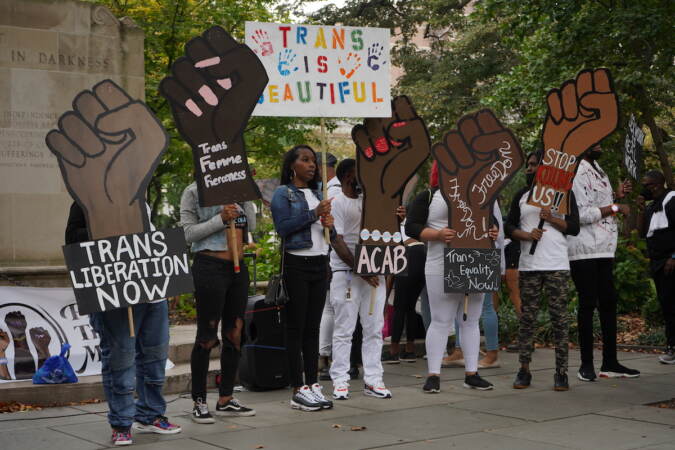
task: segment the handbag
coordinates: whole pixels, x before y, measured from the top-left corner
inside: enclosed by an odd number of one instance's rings
[[[281,251],[281,259],[279,273],[272,276],[269,280],[267,290],[265,297],[265,304],[279,306],[286,304],[290,300],[287,292],[283,278],[285,246],[282,240]]]
[[[33,384],[50,384],[73,383],[77,383],[78,379],[70,363],[65,357],[66,354],[71,346],[67,343],[63,343],[61,349],[59,356],[53,356],[49,357],[33,376],[32,380]]]

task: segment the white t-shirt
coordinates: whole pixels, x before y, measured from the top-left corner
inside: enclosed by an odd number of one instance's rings
[[[332,202],[331,213],[334,219],[334,225],[336,233],[342,236],[345,243],[351,252],[354,254],[356,245],[359,241],[359,236],[361,220],[363,197],[361,196],[355,199],[349,198],[343,193],[339,193]],[[332,271],[339,270],[351,270],[352,268],[347,265],[337,254],[338,253],[332,250],[330,258],[330,263]]]
[[[543,235],[538,244],[534,255],[529,254],[531,246],[533,241],[520,241],[521,249],[518,271],[542,271],[569,270],[568,246],[566,236],[555,228],[550,223],[545,222],[543,227],[544,231]],[[529,233],[532,229],[537,228],[540,220],[540,208],[527,204],[527,200],[529,191],[525,191],[519,200],[520,212],[520,223],[518,228],[523,231]]]
[[[328,245],[325,240],[324,236],[323,227],[320,220],[317,220],[311,224],[311,231],[312,247],[306,249],[288,250],[288,253],[299,256],[311,256],[328,255]],[[310,210],[314,209],[319,205],[319,201],[310,188],[299,189],[304,195]]]
[[[342,191],[342,190],[340,182],[338,178],[336,177],[332,177],[327,183],[327,198],[331,198],[336,196],[343,192]]]
[[[443,198],[440,189],[434,193],[429,207],[429,211],[425,227],[432,228],[438,230],[448,227],[448,211],[447,204]],[[446,246],[443,242],[434,240],[428,242],[425,270],[425,275],[444,275],[444,250]]]

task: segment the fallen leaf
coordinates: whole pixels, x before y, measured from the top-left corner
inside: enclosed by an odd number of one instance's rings
[[[420,379],[424,377],[421,375],[415,374],[414,377]]]
[[[337,429],[342,428],[342,425],[338,424],[333,424],[332,427],[333,428]]]
[[[258,445],[254,448],[258,449],[262,449],[266,447],[263,445]]]
[[[351,431],[362,431],[367,429],[367,427],[365,426],[352,426],[351,429]]]

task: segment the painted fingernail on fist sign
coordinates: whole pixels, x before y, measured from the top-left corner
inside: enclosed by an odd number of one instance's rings
[[[166,77],[160,84],[160,92],[169,100],[177,127],[182,136],[192,146],[200,202],[201,206],[212,206],[256,199],[261,196],[250,172],[243,137],[243,133],[254,107],[268,80],[264,67],[256,55],[248,46],[237,43],[222,27],[214,26],[186,44],[184,56],[176,60],[171,69],[172,75]]]
[[[607,69],[582,70],[575,79],[565,81],[560,88],[552,89],[547,95],[548,110],[542,134],[544,154],[536,175],[528,203],[537,207],[548,208],[561,214],[567,214],[569,210],[569,201],[568,192],[572,187],[573,179],[582,155],[594,145],[612,133],[618,127],[618,101],[613,86],[610,73]]]

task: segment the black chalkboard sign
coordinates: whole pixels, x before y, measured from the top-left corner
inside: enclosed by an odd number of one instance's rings
[[[501,255],[499,249],[479,249],[457,248],[446,248],[444,254],[444,292],[453,293],[470,293],[491,292],[499,290],[500,282],[500,261]]]
[[[355,262],[354,273],[361,275],[406,275],[408,262],[407,259],[407,248],[403,245],[367,245],[357,244],[355,250]]]
[[[74,291],[80,315],[98,311],[106,311],[161,299],[194,291],[183,230],[178,228],[118,236],[62,246]]]
[[[631,114],[626,135],[624,149],[624,163],[629,173],[635,180],[639,180],[643,164],[643,145],[645,134],[638,125],[635,117]]]

